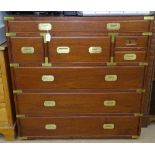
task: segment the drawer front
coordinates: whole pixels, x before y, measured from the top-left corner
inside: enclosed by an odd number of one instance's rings
[[[65,137],[69,138],[74,137],[95,137],[93,138],[111,137],[126,136],[139,135],[139,118],[137,117],[127,117],[123,116],[119,117],[119,116],[114,117],[110,116],[105,117],[101,116],[95,117],[79,116],[81,117],[55,117],[47,118],[49,117],[43,118],[31,118],[19,119],[18,121],[20,128],[20,136],[36,137],[45,138],[54,138],[58,137],[62,138]]]
[[[72,114],[76,114],[101,113],[140,113],[141,99],[141,94],[136,93],[132,92],[118,92],[100,93],[102,92],[91,93],[87,92],[77,93],[72,92],[72,93],[66,93],[61,92],[59,93],[53,92],[55,93],[25,93],[18,95],[17,94],[16,102],[16,106],[19,114],[36,115],[45,115],[45,114],[49,116],[52,114]]]
[[[7,122],[8,121],[7,117],[7,113],[6,108],[0,108],[0,123],[3,122]]]
[[[108,67],[67,67],[63,67],[41,68],[19,67],[21,68],[16,68],[14,69],[14,73],[16,78],[16,82],[15,84],[17,89],[52,89],[57,88],[62,89],[79,88],[83,89],[92,88],[98,89],[96,88],[109,89],[134,89],[141,88],[143,85],[143,81],[144,67]]]
[[[146,58],[146,51],[138,51],[134,50],[136,51],[132,50],[134,51],[115,51],[115,61],[118,62],[145,62]]]
[[[12,60],[13,62],[22,63],[28,63],[26,64],[35,63],[40,63],[44,62],[44,43],[42,38],[40,37],[11,37],[10,40],[10,51],[12,56]]]
[[[116,48],[123,47],[130,48],[130,47],[134,48],[136,47],[143,48],[147,48],[148,38],[148,36],[120,36],[116,37],[116,45],[115,43]]]
[[[114,30],[121,32],[145,32],[149,31],[150,23],[150,21],[138,20],[130,20],[126,20],[125,17],[122,21],[116,20],[116,17],[108,21],[104,20],[105,19],[99,18],[93,19],[93,17],[85,19],[87,18],[83,17],[81,18],[75,17],[74,19],[68,18],[66,22],[65,19],[66,18],[57,18],[58,21],[50,19],[45,18],[41,21],[42,20],[38,21],[30,19],[26,22],[24,21],[25,17],[23,17],[23,20],[17,21],[16,20],[8,22],[9,31],[12,32],[35,32],[46,31],[48,30],[54,32],[105,32],[109,31]],[[117,28],[113,25],[112,26],[108,26],[108,24],[117,24],[120,26],[116,26]]]
[[[52,63],[75,62],[107,62],[109,61],[110,49],[110,37],[65,37],[67,38],[61,37],[54,37],[50,43],[49,44],[49,56]]]

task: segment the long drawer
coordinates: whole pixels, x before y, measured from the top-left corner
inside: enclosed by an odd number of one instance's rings
[[[123,138],[130,138],[134,135],[139,135],[140,133],[140,119],[139,117],[125,116],[106,116],[108,117],[102,116],[98,117],[98,116],[94,117],[82,116],[78,117],[73,117],[32,117],[21,119],[18,120],[18,124],[20,129],[19,134],[19,136],[23,137],[34,138],[107,138],[111,137],[116,138],[120,137]]]
[[[54,67],[50,68],[46,67],[38,67],[34,68],[28,67],[23,67],[15,68],[14,71],[14,75],[16,79],[15,81],[15,85],[17,89],[45,89],[47,90],[56,88],[61,89],[72,89],[70,88],[85,89],[90,88],[95,89],[99,88],[106,89],[133,89],[142,88],[143,86],[144,67],[123,67],[118,66],[116,67]]]
[[[66,91],[64,92],[53,91],[53,93],[47,92],[49,93],[24,93],[17,95],[16,100],[16,105],[17,113],[20,114],[46,116],[51,116],[54,114],[68,114],[66,115],[73,114],[94,114],[113,113],[111,114],[118,113],[140,113],[141,107],[140,109],[141,103],[141,94],[134,92],[88,92],[90,91],[84,92],[79,92],[71,91],[67,93]]]
[[[36,18],[30,17],[15,17],[15,19],[10,21],[8,21],[8,27],[9,31],[14,32],[37,32],[44,31],[48,30],[54,33],[55,32],[103,32],[114,31],[116,30],[120,32],[142,32],[149,31],[150,21],[148,20],[144,20],[144,16],[141,16],[137,17],[119,17],[121,18],[111,17],[107,18],[101,17],[78,17],[74,18],[60,17],[34,17]]]

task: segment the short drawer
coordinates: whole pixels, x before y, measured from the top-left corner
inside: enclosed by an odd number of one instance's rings
[[[47,30],[51,31],[55,33],[56,32],[106,32],[110,31],[129,32],[145,32],[149,31],[150,24],[150,20],[146,20],[142,19],[145,18],[142,16],[140,17],[112,17],[73,17],[75,18],[67,17],[15,17],[15,19],[11,21],[8,21],[8,27],[9,31],[14,32],[36,32],[47,31]]]
[[[148,44],[148,36],[120,36],[116,37],[116,43],[115,45],[116,49],[119,48],[124,48],[122,47],[127,48],[146,48]]]
[[[44,55],[45,55],[43,38],[41,37],[10,37],[9,41],[10,43],[10,47],[9,47],[11,54],[10,53],[12,61],[16,63],[25,63],[29,64],[34,63],[38,63],[40,64],[44,62]]]
[[[139,67],[133,66],[135,67],[62,67],[42,68],[20,67],[14,69],[14,74],[16,78],[16,80],[15,84],[17,89],[45,89],[45,90],[57,88],[60,89],[69,89],[73,88],[82,89],[92,88],[97,89],[97,88],[108,89],[133,89],[142,88],[143,85],[144,67]]]
[[[50,60],[53,63],[62,63],[77,62],[75,63],[84,62],[90,62],[88,63],[100,62],[98,63],[108,62],[110,58],[110,37],[103,36],[103,37],[96,36],[92,37],[79,37],[76,36],[72,37],[53,37],[50,43],[49,44],[49,49],[48,47]]]
[[[56,91],[52,93],[24,93],[17,95],[16,100],[17,113],[19,114],[34,115],[46,116],[50,116],[53,114],[87,114],[92,113],[96,114],[109,113],[140,113],[141,109],[141,94],[133,92],[69,92],[58,92]]]
[[[130,138],[134,135],[139,135],[140,133],[140,120],[138,117],[122,116],[93,116],[87,117],[89,116],[82,116],[78,117],[74,116],[76,117],[47,117],[43,118],[36,117],[20,119],[18,121],[20,131],[19,133],[21,137],[35,138],[104,138],[109,137],[116,138],[120,137],[123,138]]]
[[[121,51],[115,51],[115,61],[118,62],[145,62],[146,58],[146,51],[143,51],[141,50],[142,51],[138,50],[140,51],[136,50],[130,50],[132,51],[126,50],[127,51],[123,50]]]

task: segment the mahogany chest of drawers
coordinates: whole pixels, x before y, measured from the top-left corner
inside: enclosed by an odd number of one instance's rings
[[[6,33],[8,44],[10,65],[11,69],[11,75],[18,127],[18,134],[21,139],[44,138],[137,138],[140,134],[142,117],[144,112],[144,105],[148,84],[148,67],[150,60],[150,46],[152,34],[153,20],[153,16],[134,16],[102,17],[38,17],[17,16],[13,17],[5,17]]]
[[[5,58],[6,56],[6,44],[5,46],[4,44],[0,46],[0,134],[3,134],[6,140],[13,140],[15,135],[15,122],[12,113],[12,101],[10,97],[10,88],[8,78],[7,66]]]

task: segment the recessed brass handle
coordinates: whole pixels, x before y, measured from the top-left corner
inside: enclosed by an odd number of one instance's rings
[[[56,102],[54,101],[44,101],[44,107],[55,107],[56,106]]]
[[[116,101],[114,100],[105,100],[104,102],[104,106],[108,107],[112,107],[116,106]]]
[[[38,29],[42,31],[48,31],[52,29],[52,24],[48,23],[42,23],[38,24]]]
[[[103,124],[103,129],[109,130],[113,130],[114,128],[114,124],[110,124],[112,123],[108,124]]]
[[[43,75],[41,78],[43,82],[50,82],[54,81],[54,76],[52,75]]]
[[[98,54],[102,52],[102,47],[96,46],[97,47],[93,46],[95,47],[89,47],[89,53],[92,54]]]
[[[46,130],[56,130],[57,129],[57,125],[55,124],[46,124],[45,127]]]
[[[105,75],[105,81],[117,81],[117,75]]]
[[[34,54],[34,47],[22,47],[21,49],[21,53],[24,54]]]
[[[120,23],[108,23],[107,25],[107,29],[110,30],[119,30],[120,28]]]
[[[57,47],[57,53],[60,54],[66,54],[70,53],[70,48],[67,46],[59,46],[61,47]]]
[[[124,54],[124,60],[130,60],[131,61],[136,60],[136,56],[137,57],[135,53],[126,53],[128,54]]]

